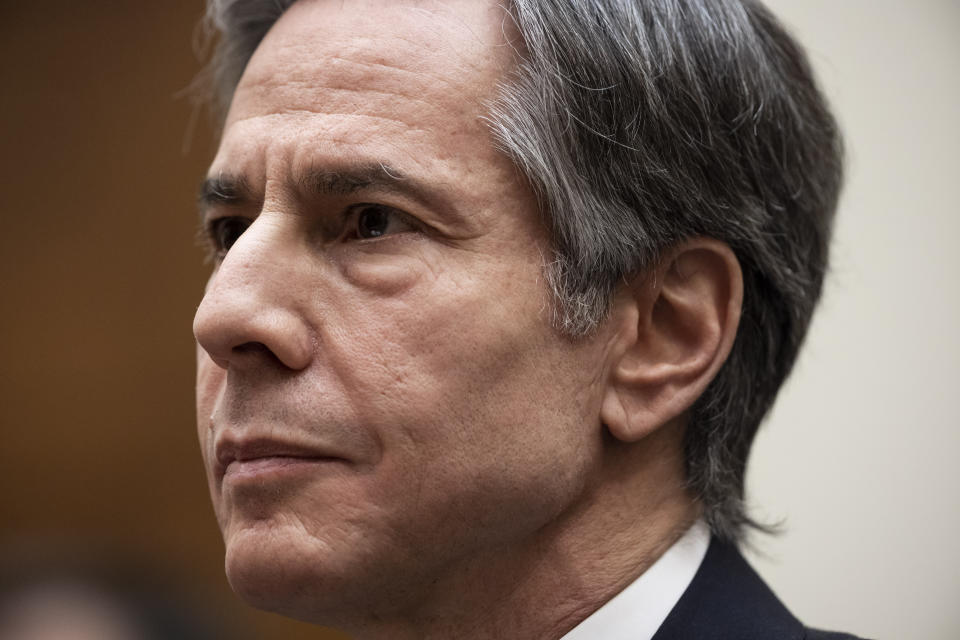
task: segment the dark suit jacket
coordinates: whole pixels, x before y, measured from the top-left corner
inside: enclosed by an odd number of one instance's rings
[[[701,566],[687,589],[654,636],[652,640],[856,640],[855,636],[813,630],[805,627],[792,615],[751,567],[735,547],[713,538]]]

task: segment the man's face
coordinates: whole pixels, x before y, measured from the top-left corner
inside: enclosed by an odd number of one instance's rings
[[[198,429],[216,514],[225,539],[227,574],[235,589],[256,604],[297,617],[321,619],[409,606],[472,565],[533,543],[538,531],[576,503],[599,460],[601,429],[597,418],[606,371],[607,336],[575,342],[560,337],[549,325],[550,300],[542,273],[549,246],[531,194],[510,162],[495,151],[482,117],[498,82],[513,63],[500,9],[475,0],[409,7],[397,2],[327,2],[298,2],[279,21],[254,55],[234,96],[219,153],[212,164],[207,225],[222,250],[194,322],[198,351]]]

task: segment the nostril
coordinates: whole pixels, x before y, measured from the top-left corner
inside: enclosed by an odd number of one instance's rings
[[[262,289],[248,287],[245,291],[234,288],[209,291],[199,308],[194,323],[194,333],[200,348],[220,367],[226,369],[233,367],[248,368],[270,363],[296,370],[304,369],[311,362],[313,345],[310,328],[296,310],[285,300],[268,299]],[[224,286],[222,280],[218,286]]]
[[[272,353],[268,347],[261,342],[251,341],[233,347],[233,351],[239,354],[248,353],[252,354],[259,353]]]
[[[246,366],[258,362],[262,364],[271,363],[272,366],[288,367],[279,356],[267,344],[257,341],[250,341],[232,347],[230,360],[235,365]],[[247,365],[240,365],[245,362]]]

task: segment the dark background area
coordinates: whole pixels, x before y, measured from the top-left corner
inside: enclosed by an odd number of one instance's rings
[[[182,95],[201,65],[192,47],[203,8],[201,0],[169,0],[161,2],[74,1],[0,3],[0,213],[0,305],[0,560],[49,563],[56,557],[94,558],[141,567],[172,582],[180,597],[197,597],[200,606],[263,638],[334,638],[340,636],[249,609],[233,596],[222,573],[222,544],[210,505],[194,427],[192,318],[208,271],[194,237],[197,220],[193,196],[215,146],[206,114],[194,117],[192,104]]]

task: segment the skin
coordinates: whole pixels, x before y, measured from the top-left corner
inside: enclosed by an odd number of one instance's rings
[[[571,341],[553,329],[542,267],[550,246],[532,194],[511,163],[496,151],[482,117],[498,82],[515,62],[500,7],[475,0],[441,3],[301,1],[274,26],[249,63],[235,95],[209,177],[242,185],[240,197],[210,197],[204,215],[213,235],[215,267],[193,325],[198,347],[197,417],[212,499],[225,542],[227,575],[234,589],[255,606],[350,631],[357,638],[558,638],[649,566],[697,518],[698,506],[683,489],[682,415],[725,359],[736,324],[735,258],[718,243],[698,242],[672,254],[662,267],[619,292],[610,318],[589,338]],[[359,217],[369,204],[389,207],[383,235],[364,239]],[[358,175],[353,188],[316,189],[317,175]],[[228,249],[215,243],[227,220],[239,220],[244,231]],[[290,450],[224,467],[231,454],[255,458],[264,441]]]

